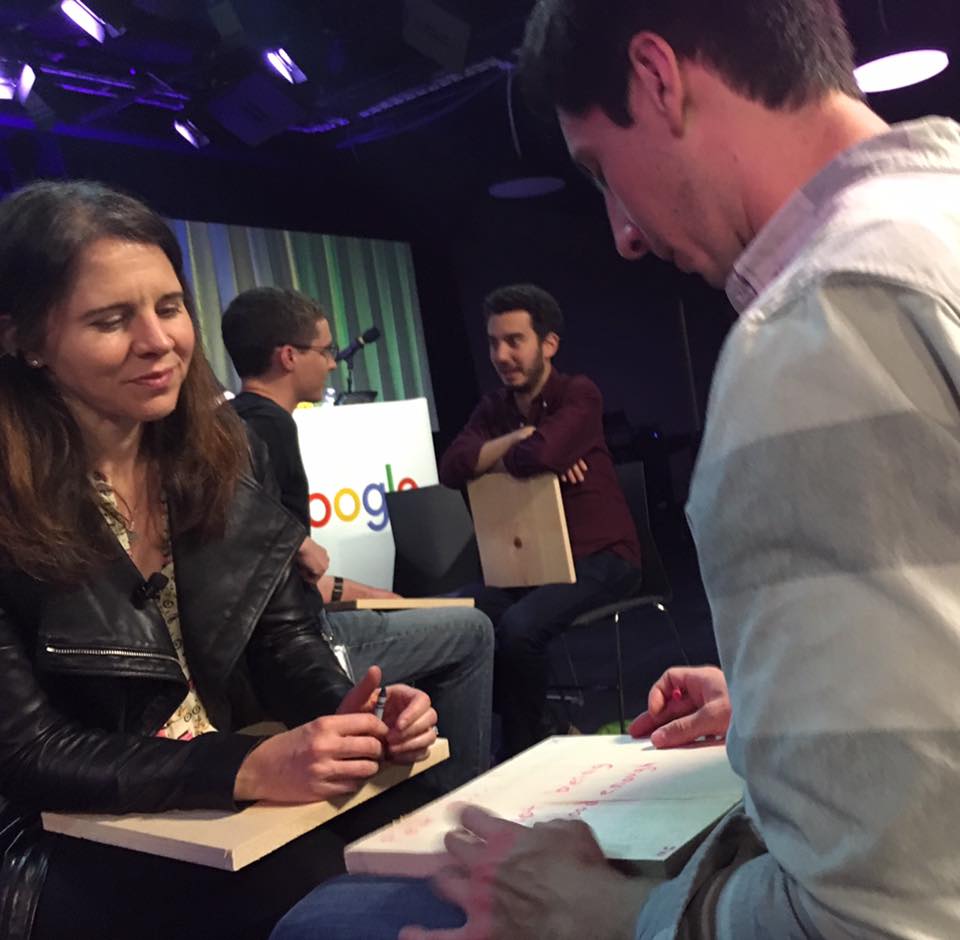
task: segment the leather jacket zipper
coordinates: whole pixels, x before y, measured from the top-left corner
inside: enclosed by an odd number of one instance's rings
[[[176,657],[165,654],[153,653],[141,651],[114,648],[100,649],[64,647],[46,645],[45,649],[48,653],[60,655],[120,656],[155,659],[173,662],[179,667],[180,663]]]

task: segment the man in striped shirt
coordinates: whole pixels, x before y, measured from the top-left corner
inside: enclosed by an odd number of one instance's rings
[[[960,936],[960,863],[955,832],[960,812],[960,127],[948,120],[928,119],[890,128],[864,104],[852,74],[852,48],[835,0],[609,0],[540,0],[529,21],[522,59],[527,86],[559,119],[572,157],[601,189],[619,253],[632,260],[651,252],[726,289],[740,315],[719,361],[688,507],[724,670],[671,670],[657,684],[632,730],[668,747],[705,734],[726,733],[729,758],[744,783],[744,805],[721,822],[677,878],[655,887],[612,870],[589,834],[572,822],[524,832],[472,810],[464,817],[474,836],[447,838],[459,867],[436,884],[464,912],[459,930],[405,929],[400,939],[505,937],[781,940],[796,938],[932,940]],[[411,919],[443,924],[442,912],[422,908]]]

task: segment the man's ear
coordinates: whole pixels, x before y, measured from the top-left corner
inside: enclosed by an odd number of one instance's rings
[[[629,83],[629,107],[635,121],[643,114],[661,118],[674,136],[681,136],[684,129],[687,90],[682,69],[673,48],[659,35],[649,32],[640,32],[633,37],[628,48],[630,66]]]
[[[542,353],[545,359],[551,360],[555,356],[558,351],[560,343],[560,338],[558,334],[554,332],[549,332],[542,341],[541,346]]]
[[[277,347],[273,355],[276,366],[283,372],[290,372],[294,369],[296,349],[292,346],[288,344]]]

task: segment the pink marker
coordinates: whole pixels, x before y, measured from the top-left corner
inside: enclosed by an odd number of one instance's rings
[[[679,688],[674,688],[671,694],[672,699],[676,702],[682,701],[684,694],[683,690]]]

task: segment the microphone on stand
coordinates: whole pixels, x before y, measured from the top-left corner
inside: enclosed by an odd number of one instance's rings
[[[356,354],[365,346],[376,341],[381,335],[381,331],[376,327],[371,327],[362,334],[354,339],[347,347],[339,352],[336,358],[337,362],[347,361],[349,363]]]
[[[376,341],[381,335],[381,331],[376,327],[371,327],[355,339],[344,349],[339,352],[336,358],[337,363],[346,362],[348,369],[346,390],[337,396],[335,404],[348,404],[358,401],[371,401],[376,397],[376,393],[372,391],[354,393],[353,382],[354,356],[367,345]]]

